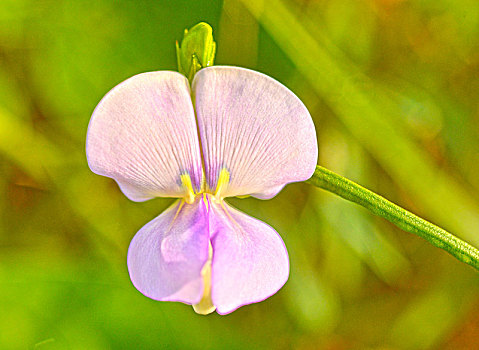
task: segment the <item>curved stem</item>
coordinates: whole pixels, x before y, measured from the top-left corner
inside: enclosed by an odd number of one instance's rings
[[[315,186],[336,194],[343,198],[356,203],[366,208],[375,214],[386,219],[405,231],[415,234],[423,238],[435,246],[448,252],[460,261],[470,265],[479,271],[479,250],[450,233],[435,225],[419,217],[391,202],[379,195],[329,170],[318,165],[313,175],[307,182]]]

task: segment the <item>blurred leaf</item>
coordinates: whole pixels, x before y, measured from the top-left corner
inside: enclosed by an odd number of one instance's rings
[[[463,315],[466,308],[473,300],[477,298],[477,281],[473,280],[463,279],[460,273],[459,276],[448,276],[439,280],[438,285],[412,300],[398,318],[390,331],[389,338],[390,344],[401,349],[428,349],[444,340],[443,337]]]
[[[328,39],[315,31],[314,36],[307,30],[313,25],[304,17],[300,21],[290,8],[283,1],[277,0],[270,1],[266,7],[263,1],[242,0],[269,32],[288,55],[311,85],[327,102],[348,129],[400,185],[407,189],[411,196],[418,201],[426,212],[426,217],[432,217],[457,234],[475,244],[479,244],[479,235],[475,233],[473,228],[479,227],[479,208],[476,200],[449,175],[434,165],[429,156],[413,142],[404,130],[404,126],[398,124],[396,119],[391,120],[388,115],[384,115],[375,103],[375,91],[374,84],[357,70],[349,60],[345,59]]]
[[[1,152],[15,162],[29,174],[41,181],[46,181],[48,172],[51,171],[56,171],[64,155],[56,149],[52,143],[42,135],[36,132],[23,121],[13,116],[0,107],[0,152]]]

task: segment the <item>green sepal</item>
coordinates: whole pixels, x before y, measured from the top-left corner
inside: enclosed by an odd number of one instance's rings
[[[178,71],[186,76],[191,83],[195,74],[201,69],[213,65],[216,51],[216,44],[213,38],[213,33],[212,28],[208,23],[200,22],[189,30],[185,29],[183,40],[181,42],[181,47],[177,40],[176,45]]]

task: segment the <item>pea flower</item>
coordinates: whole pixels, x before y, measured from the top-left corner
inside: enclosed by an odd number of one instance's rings
[[[161,301],[177,301],[192,305],[197,313],[208,314],[216,309],[219,314],[227,314],[244,305],[261,301],[276,293],[288,281],[289,261],[286,247],[277,232],[268,225],[233,208],[224,201],[226,197],[250,195],[260,199],[272,199],[287,183],[307,180],[314,172],[318,153],[315,130],[310,114],[300,100],[282,84],[261,73],[238,67],[214,66],[199,70],[190,87],[187,79],[178,72],[163,71],[138,74],[121,83],[106,94],[94,111],[89,124],[86,146],[88,165],[94,173],[113,178],[127,197],[134,201],[143,201],[156,197],[179,197],[173,205],[139,230],[131,242],[128,252],[127,264],[132,283],[144,296]]]

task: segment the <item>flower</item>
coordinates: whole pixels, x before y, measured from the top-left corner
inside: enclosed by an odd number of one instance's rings
[[[303,103],[287,88],[268,76],[244,68],[220,66],[201,69],[193,80],[191,90],[187,79],[177,72],[165,71],[143,73],[132,77],[116,86],[103,98],[94,111],[89,124],[86,146],[88,165],[94,173],[113,178],[127,197],[134,201],[143,201],[156,197],[174,197],[181,198],[164,212],[140,229],[130,244],[127,261],[131,281],[138,290],[149,298],[164,301],[177,301],[193,305],[196,312],[206,314],[216,310],[221,314],[227,314],[244,305],[264,300],[278,291],[289,278],[289,262],[286,247],[277,232],[268,225],[233,208],[224,201],[225,197],[250,195],[262,199],[273,198],[287,183],[306,180],[313,175],[317,159],[317,144],[314,126],[310,115]]]

